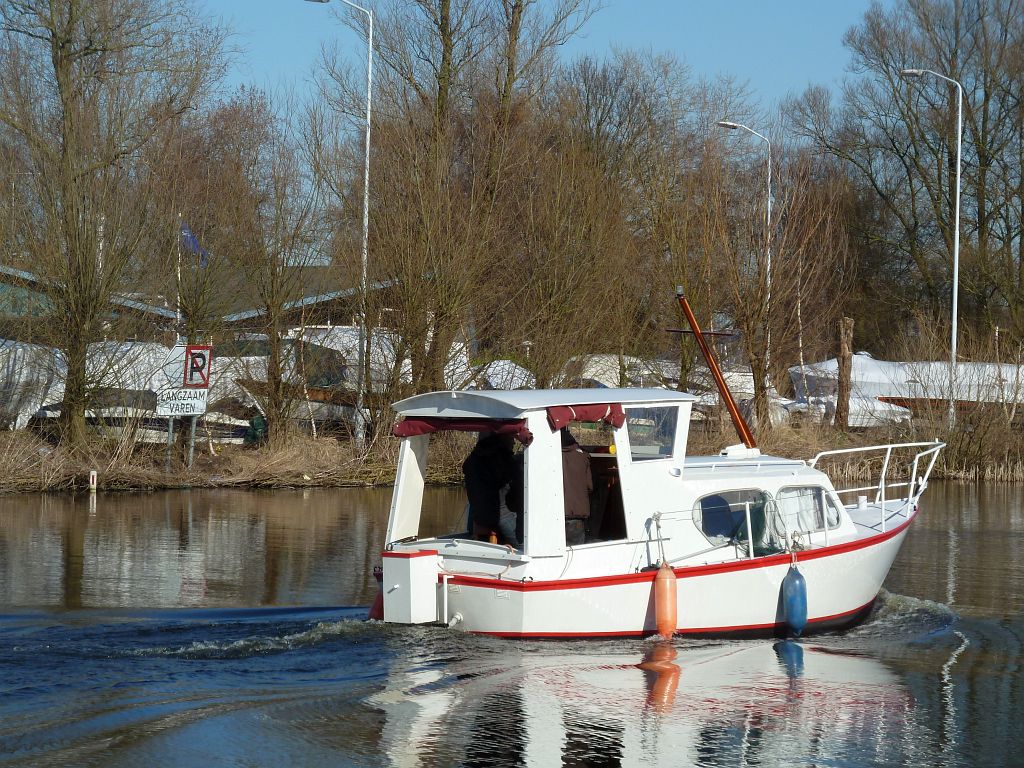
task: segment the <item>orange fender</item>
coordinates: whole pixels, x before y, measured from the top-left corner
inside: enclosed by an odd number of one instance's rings
[[[657,633],[666,639],[670,639],[677,629],[677,592],[676,577],[673,570],[667,563],[663,563],[659,569],[654,582],[655,612]]]

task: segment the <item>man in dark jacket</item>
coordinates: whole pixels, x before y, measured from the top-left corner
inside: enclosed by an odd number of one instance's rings
[[[486,541],[493,536],[496,541],[501,540],[500,525],[501,492],[512,480],[515,474],[515,460],[513,450],[513,436],[488,433],[481,436],[473,450],[463,464],[464,484],[469,504],[469,531],[475,538]]]
[[[589,455],[583,451],[576,440],[566,427],[561,429],[564,507],[565,515],[566,544],[570,546],[586,543],[585,524],[590,515],[590,494],[593,489],[593,481],[591,472]]]

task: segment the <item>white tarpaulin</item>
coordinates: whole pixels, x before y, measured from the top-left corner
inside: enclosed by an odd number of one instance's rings
[[[404,353],[402,340],[396,331],[384,328],[376,328],[371,335],[368,358],[370,386],[372,391],[385,392],[396,383],[410,383],[412,379],[412,362]],[[289,337],[316,344],[340,352],[348,364],[343,381],[354,390],[358,382],[356,369],[359,356],[359,326],[298,327],[287,332]],[[450,389],[462,389],[472,384],[474,370],[470,363],[468,346],[460,340],[451,345],[444,363],[444,385]]]
[[[904,407],[884,402],[877,399],[851,395],[849,402],[848,426],[855,428],[877,427],[909,421],[912,415],[911,411]],[[809,401],[794,401],[787,407],[790,412],[807,414],[813,419],[831,424],[835,420],[836,398],[816,397]]]
[[[865,398],[896,397],[912,399],[948,399],[950,392],[950,367],[948,362],[895,362],[876,360],[866,353],[860,352],[852,356],[851,395]],[[957,400],[975,402],[1024,402],[1024,367],[1006,364],[961,362],[956,367],[954,396]],[[802,367],[796,366],[788,369],[799,399],[819,397],[835,398],[838,382],[838,359],[831,359]]]
[[[289,331],[288,336],[325,347],[340,353],[348,365],[340,382],[355,390],[358,383],[357,363],[359,356],[359,328],[355,326],[331,326],[333,327],[299,328]],[[397,350],[400,345],[398,337],[394,332],[378,328],[372,334],[368,361],[371,390],[383,391],[393,379],[396,372]],[[405,357],[398,368],[397,373],[400,381],[408,383],[412,380],[411,362]]]
[[[639,386],[639,381],[649,368],[638,358],[613,354],[590,354],[571,357],[564,365],[557,380],[560,386],[594,386],[614,388],[621,386]],[[644,386],[658,386],[652,382],[647,382]],[[624,384],[620,381],[624,373],[626,380]]]
[[[535,386],[535,376],[529,371],[510,360],[499,359],[477,367],[471,378],[471,385],[481,389],[508,390],[531,388]]]
[[[87,381],[98,382],[98,386],[105,388],[133,390],[139,391],[144,390],[155,391],[163,384],[164,378],[161,368],[169,353],[170,348],[161,344],[146,342],[102,342],[89,345],[86,369]]]
[[[57,350],[48,347],[0,340],[0,410],[6,423],[15,428],[23,428],[31,417],[44,405],[59,403],[63,400],[67,370],[63,355]],[[107,390],[155,391],[154,377],[159,376],[158,369],[167,355],[168,347],[153,343],[131,342],[102,342],[88,345],[86,368],[87,379],[94,386]]]
[[[63,359],[54,349],[43,346],[7,340],[0,340],[0,423],[8,429],[20,429],[26,426],[30,417],[46,403],[62,400],[63,396],[63,385],[65,374]]]

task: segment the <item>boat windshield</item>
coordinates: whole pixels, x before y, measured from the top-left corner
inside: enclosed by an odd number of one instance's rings
[[[678,417],[678,405],[670,406],[654,406],[625,409],[627,429],[632,461],[640,461],[672,458],[675,443]]]

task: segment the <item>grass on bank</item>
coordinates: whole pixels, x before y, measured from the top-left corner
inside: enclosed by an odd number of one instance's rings
[[[212,454],[207,443],[197,442],[192,469],[185,468],[181,449],[177,449],[171,472],[165,472],[165,447],[121,441],[99,441],[78,452],[46,441],[26,431],[0,432],[0,493],[73,491],[87,488],[90,469],[98,472],[99,488],[108,491],[149,490],[178,487],[327,487],[385,485],[393,483],[399,440],[381,435],[361,457],[350,443],[327,436],[316,440],[304,435],[294,435],[283,447],[267,444],[257,447],[217,446]],[[999,405],[959,417],[955,428],[950,435],[944,412],[917,419],[910,425],[881,429],[842,431],[816,423],[789,425],[755,432],[762,453],[806,460],[825,450],[940,439],[947,442],[932,477],[966,481],[1024,482],[1024,433]],[[428,483],[461,483],[461,463],[472,447],[475,436],[467,433],[439,433],[433,437]],[[691,455],[718,453],[725,446],[739,441],[728,421],[691,429],[688,450]],[[878,462],[856,457],[830,467],[830,473],[843,481],[877,476]]]

